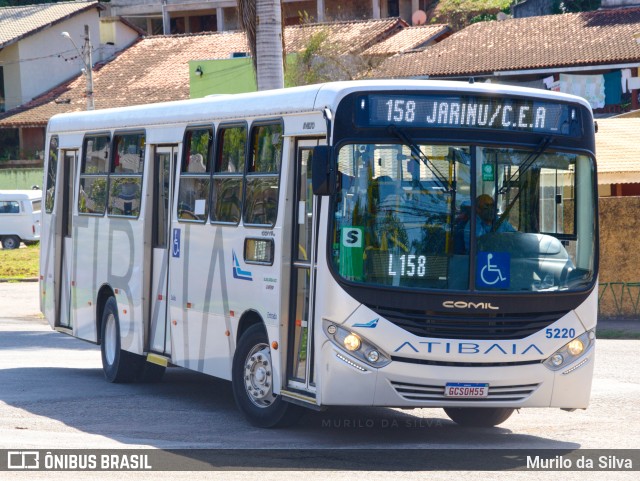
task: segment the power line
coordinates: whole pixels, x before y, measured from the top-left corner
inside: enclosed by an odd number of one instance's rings
[[[66,61],[80,59],[80,56],[75,54],[75,49],[70,49],[61,52],[39,57],[37,57],[26,59],[22,59],[15,61],[0,61],[0,66],[14,65],[24,63],[56,57],[61,58]],[[106,49],[106,47],[102,46],[97,48],[92,48],[92,54]],[[65,55],[74,54],[66,58]]]

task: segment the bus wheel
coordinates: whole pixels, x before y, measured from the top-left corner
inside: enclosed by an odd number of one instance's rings
[[[114,297],[110,297],[107,301],[103,310],[101,332],[101,347],[103,371],[107,381],[115,383],[121,383],[130,382],[135,379],[141,368],[142,357],[121,349],[120,336],[120,330],[117,303]]]
[[[16,236],[5,236],[2,240],[2,245],[4,249],[15,249],[19,247],[20,245],[20,239]]]
[[[241,337],[234,355],[232,370],[232,387],[236,404],[252,425],[264,428],[288,426],[295,423],[302,413],[302,408],[285,401],[279,396],[273,393],[273,370],[269,345],[267,336],[262,325],[254,324]]]
[[[512,408],[444,408],[447,415],[458,425],[466,427],[493,427],[502,423],[508,419],[515,410]]]

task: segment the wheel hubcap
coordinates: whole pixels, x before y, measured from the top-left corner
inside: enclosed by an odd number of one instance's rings
[[[106,320],[105,333],[105,339],[103,339],[106,360],[109,365],[113,365],[116,355],[116,324],[115,317],[111,313]]]
[[[248,353],[244,366],[244,382],[246,391],[250,400],[257,406],[262,408],[270,406],[276,397],[273,393],[273,379],[270,352],[268,345],[264,344],[258,344]]]

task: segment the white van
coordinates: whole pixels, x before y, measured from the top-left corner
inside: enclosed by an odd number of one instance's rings
[[[42,190],[0,190],[0,241],[4,249],[11,249],[18,248],[22,240],[26,244],[34,243],[40,240],[41,205],[42,201]]]

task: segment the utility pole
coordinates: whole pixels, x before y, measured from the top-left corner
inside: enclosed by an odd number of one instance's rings
[[[62,32],[61,35],[71,41],[76,51],[80,56],[84,65],[82,71],[86,78],[86,88],[87,110],[94,110],[93,82],[92,69],[92,49],[89,32],[89,25],[84,25],[84,41],[83,52],[81,52],[77,45],[68,32]]]
[[[92,47],[90,39],[89,30],[89,25],[84,25],[85,38],[84,51],[84,55],[85,71],[87,86],[86,85],[87,106],[87,110],[94,110],[93,82],[92,69]]]

